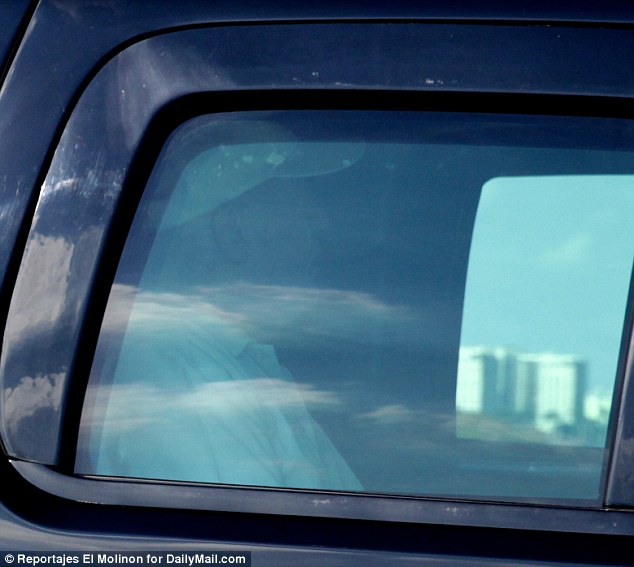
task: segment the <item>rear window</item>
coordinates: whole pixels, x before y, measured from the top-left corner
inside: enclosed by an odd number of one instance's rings
[[[104,317],[83,412],[76,471],[80,474],[249,486],[513,500],[599,500],[633,261],[634,170],[631,123],[623,120],[560,117],[381,111],[281,111],[210,114],[189,120],[170,136],[150,177],[125,244]]]

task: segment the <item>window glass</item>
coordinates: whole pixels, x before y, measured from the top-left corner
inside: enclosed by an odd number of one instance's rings
[[[185,123],[170,136],[147,184],[125,246],[105,313],[83,411],[76,469],[81,474],[256,486],[523,500],[598,500],[633,257],[634,171],[631,124],[622,120],[474,114],[370,111],[288,111],[231,113],[202,116]]]
[[[634,176],[572,175],[494,178],[484,185],[479,203],[469,263],[462,329],[457,398],[460,435],[465,437],[603,447],[604,443],[620,346],[624,304],[627,297],[634,244],[628,221],[634,202]]]

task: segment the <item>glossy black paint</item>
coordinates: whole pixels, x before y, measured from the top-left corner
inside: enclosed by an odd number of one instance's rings
[[[366,104],[381,104],[385,91],[393,91],[390,105],[406,99],[411,106],[503,108],[526,112],[548,111],[629,116],[633,88],[634,8],[622,2],[597,6],[574,3],[490,4],[478,7],[471,2],[419,6],[414,2],[393,7],[383,2],[348,3],[248,2],[165,3],[55,1],[39,3],[0,95],[1,175],[0,273],[5,275],[3,312],[8,316],[2,355],[2,389],[17,387],[25,376],[42,378],[56,395],[43,413],[16,420],[3,411],[5,451],[19,461],[0,461],[0,549],[58,550],[249,549],[257,565],[400,565],[536,564],[543,561],[613,564],[630,562],[634,517],[628,512],[383,498],[269,491],[254,502],[254,490],[111,482],[71,478],[73,444],[66,435],[77,430],[76,408],[94,340],[98,316],[111,275],[110,245],[120,244],[150,163],[171,123],[194,108],[215,106],[220,110],[291,103],[302,92],[304,105],[328,99],[332,105],[354,107],[359,90]],[[627,509],[634,501],[629,471],[632,467],[631,387],[625,398],[616,463],[606,504]],[[367,20],[401,20],[401,24],[360,23]],[[18,275],[10,310],[7,300]],[[157,117],[168,122],[166,129],[157,126]],[[55,286],[70,273],[66,287]],[[522,26],[520,22],[560,24]],[[332,19],[331,23],[301,23]]]
[[[19,45],[22,23],[27,23],[30,16],[30,8],[33,3],[28,0],[10,1],[0,2],[0,22],[2,22],[0,29],[0,76],[4,77],[12,56],[14,46]]]

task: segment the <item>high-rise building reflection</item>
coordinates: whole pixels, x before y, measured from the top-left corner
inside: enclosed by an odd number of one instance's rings
[[[524,353],[510,348],[496,347],[465,346],[460,349],[460,354],[456,400],[456,409],[462,418],[459,422],[461,434],[468,437],[518,441],[591,445],[602,445],[605,440],[610,402],[596,393],[588,394],[587,363],[575,355],[545,352],[541,353]]]

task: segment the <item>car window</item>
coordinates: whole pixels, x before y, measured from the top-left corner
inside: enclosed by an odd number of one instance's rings
[[[604,446],[621,338],[624,305],[627,297],[633,249],[632,232],[626,221],[633,202],[633,177],[625,175],[571,175],[567,176],[509,177],[491,179],[482,188],[469,260],[458,377],[457,408],[463,422],[459,429],[467,437],[591,446]]]
[[[143,193],[121,257],[104,316],[83,411],[76,467],[81,474],[255,486],[521,500],[599,500],[634,250],[630,218],[634,210],[634,172],[631,125],[625,120],[504,115],[382,111],[301,111],[213,113],[186,121],[167,141]]]

